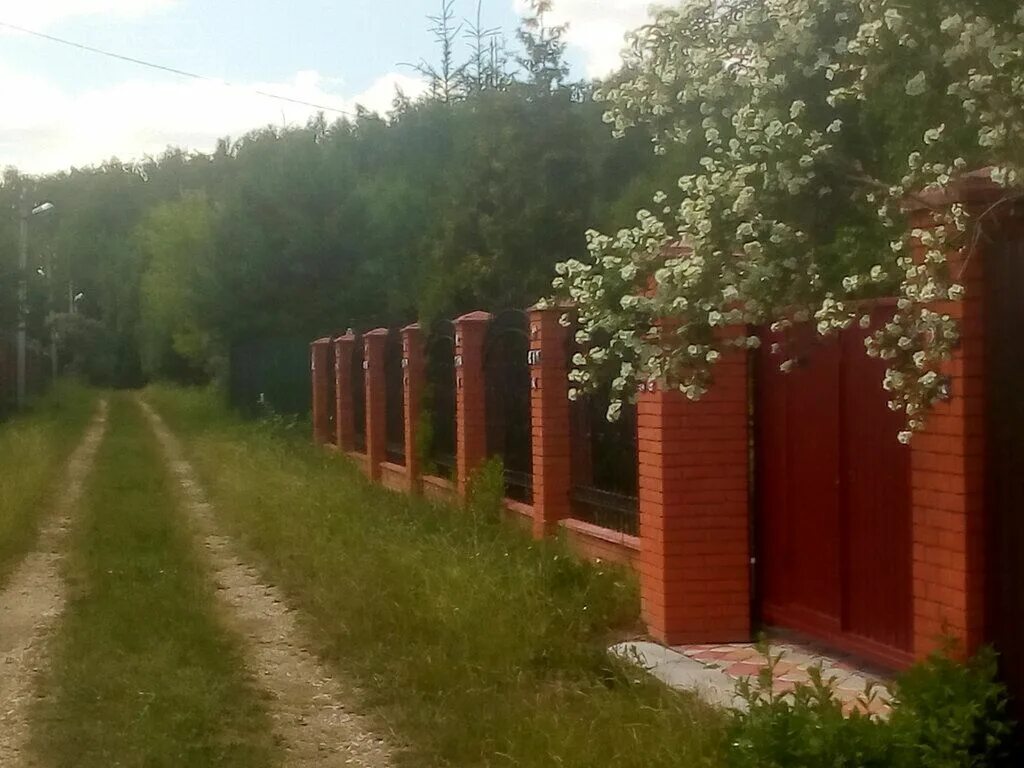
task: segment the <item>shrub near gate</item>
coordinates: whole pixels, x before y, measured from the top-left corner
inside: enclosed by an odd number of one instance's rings
[[[947,654],[937,654],[906,672],[894,684],[891,716],[887,719],[865,715],[856,710],[847,717],[832,683],[822,678],[820,670],[811,669],[811,683],[799,685],[790,695],[772,692],[772,668],[783,656],[767,654],[771,662],[759,678],[740,683],[739,693],[748,708],[733,715],[730,727],[729,768],[984,768],[1009,765],[1008,746],[1012,727],[1006,716],[1006,689],[997,682],[995,653],[986,649],[967,663],[954,662]],[[878,691],[869,686],[862,700],[867,705]]]

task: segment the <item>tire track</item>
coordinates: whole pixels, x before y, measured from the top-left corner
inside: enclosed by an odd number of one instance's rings
[[[36,765],[27,752],[29,737],[29,716],[34,693],[37,672],[45,665],[46,643],[53,632],[63,612],[67,596],[67,586],[62,576],[60,567],[71,522],[79,507],[85,483],[94,465],[96,454],[106,429],[108,405],[103,399],[83,438],[70,457],[64,475],[63,491],[43,521],[36,548],[20,562],[0,596],[0,735],[0,764],[6,768]]]
[[[190,464],[184,459],[179,442],[148,402],[138,401],[151,423],[184,498],[183,507],[200,538],[200,552],[206,559],[216,582],[218,602],[228,626],[240,634],[251,675],[269,695],[268,708],[276,733],[286,750],[285,768],[356,766],[364,768],[385,768],[391,765],[391,749],[373,731],[366,719],[353,709],[343,689],[310,652],[301,631],[280,590],[262,583],[256,569],[239,559],[232,541],[219,532],[212,510]]]

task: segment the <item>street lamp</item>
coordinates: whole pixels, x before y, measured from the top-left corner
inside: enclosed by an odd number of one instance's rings
[[[17,404],[19,408],[25,406],[26,396],[27,337],[27,300],[28,296],[27,279],[29,240],[29,221],[32,216],[46,213],[54,209],[53,203],[47,201],[33,207],[29,206],[25,190],[21,191],[20,209],[19,298],[19,310],[17,340],[17,369],[16,392]]]

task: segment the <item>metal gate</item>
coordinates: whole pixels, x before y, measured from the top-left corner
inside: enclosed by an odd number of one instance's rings
[[[405,427],[403,345],[400,331],[391,330],[386,338],[384,365],[385,387],[385,408],[386,444],[385,455],[388,462],[399,465],[405,465]]]
[[[760,618],[765,624],[797,630],[888,666],[900,666],[911,661],[912,627],[912,544],[909,449],[896,440],[903,418],[889,410],[881,384],[885,363],[865,356],[863,341],[868,332],[855,327],[830,340],[821,340],[811,327],[802,327],[785,339],[767,334],[756,367],[754,410],[755,414],[757,585]],[[783,341],[798,363],[788,375],[779,371],[780,358],[769,351],[772,342]],[[891,317],[892,308],[879,304],[873,311],[873,328]]]
[[[1024,239],[1018,235],[986,251],[986,281],[990,288],[987,298],[988,316],[986,320],[988,379],[986,432],[988,436],[986,498],[989,522],[986,582],[988,586],[987,617],[987,638],[1000,654],[1001,671],[1014,697],[1015,716],[1024,719],[1024,397],[1020,383],[1024,374],[1024,347],[1018,335],[1024,324]]]
[[[430,329],[425,351],[426,385],[424,396],[424,412],[429,415],[429,439],[425,448],[428,472],[447,479],[454,479],[456,460],[456,383],[454,362],[455,354],[455,339],[454,324],[446,320],[434,322]]]
[[[528,319],[525,311],[509,310],[496,315],[489,325],[484,348],[484,366],[486,393],[486,431],[488,456],[500,456],[504,464],[507,496],[516,500],[532,504],[532,427],[531,423]]]

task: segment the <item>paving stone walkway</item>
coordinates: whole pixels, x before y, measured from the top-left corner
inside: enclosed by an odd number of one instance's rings
[[[791,642],[776,642],[771,645],[769,652],[773,658],[780,657],[773,668],[773,690],[778,693],[790,693],[797,685],[811,682],[811,669],[820,669],[823,681],[833,681],[838,698],[842,701],[847,712],[857,709],[875,715],[886,715],[889,710],[890,695],[885,686],[886,679],[879,674],[862,668],[848,658],[822,653],[811,647]],[[729,644],[725,645],[697,645],[677,647],[673,650],[709,669],[719,670],[734,681],[759,675],[768,665],[769,659],[754,644]]]
[[[714,705],[725,707],[742,707],[744,702],[736,696],[736,685],[742,679],[758,675],[769,665],[769,660],[754,644],[694,645],[669,648],[650,642],[627,642],[612,647],[611,652],[638,662],[651,674],[677,689],[693,691]],[[836,693],[848,715],[855,710],[883,717],[888,714],[890,697],[883,675],[862,668],[849,659],[835,655],[828,655],[808,646],[793,642],[773,642],[769,651],[773,658],[781,656],[773,669],[773,691],[784,694],[792,692],[798,685],[811,682],[811,669],[820,669],[824,680],[834,682]]]

